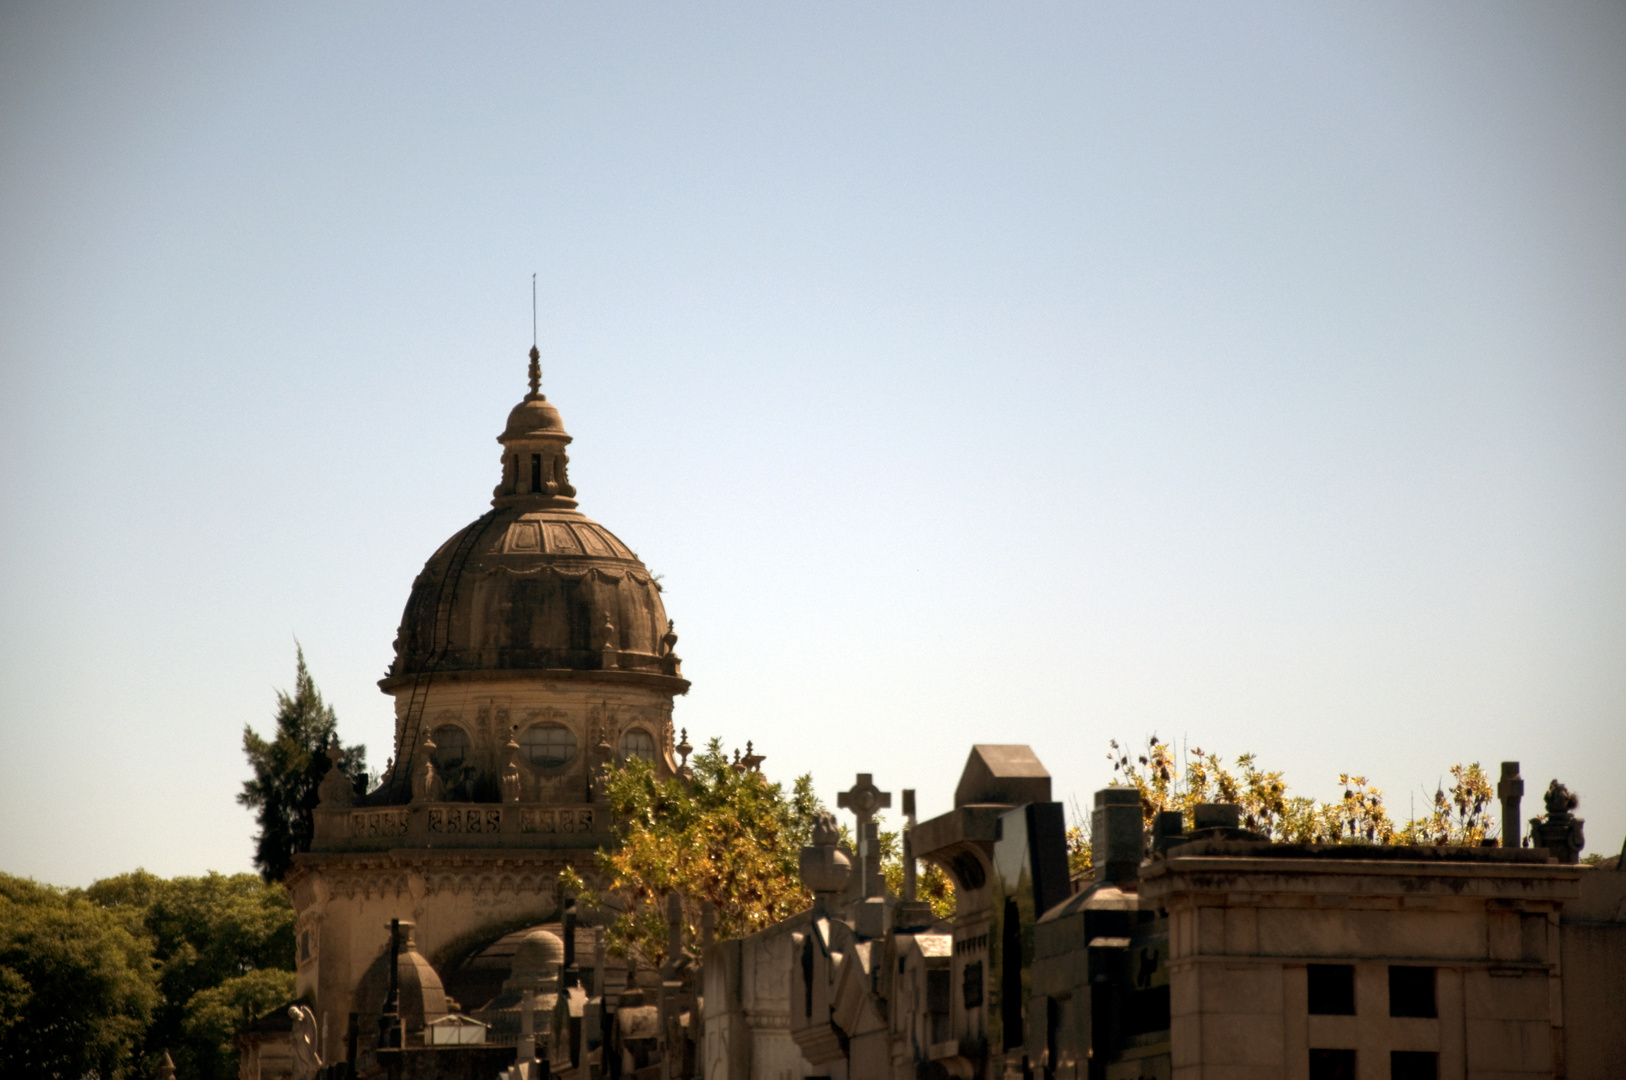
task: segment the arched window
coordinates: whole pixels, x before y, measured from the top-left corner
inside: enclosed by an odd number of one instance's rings
[[[432,737],[436,745],[433,760],[437,772],[446,775],[460,768],[467,761],[470,744],[470,737],[459,725],[446,724],[433,730]]]
[[[545,769],[561,769],[574,760],[577,752],[577,743],[574,735],[567,727],[556,723],[544,723],[530,726],[520,736],[519,743],[528,760],[535,766]]]
[[[628,728],[621,738],[620,751],[621,757],[625,760],[637,757],[653,764],[658,758],[655,740],[646,730],[638,727]]]

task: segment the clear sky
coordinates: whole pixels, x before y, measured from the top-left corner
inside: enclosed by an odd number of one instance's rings
[[[693,689],[676,712],[693,739],[753,740],[774,778],[810,771],[828,801],[861,770],[943,812],[972,742],[1030,742],[1055,776],[1057,797],[1082,804],[1111,778],[1106,743],[1158,735],[1285,770],[1292,790],[1330,799],[1341,770],[1366,774],[1403,818],[1456,762],[1523,761],[1529,817],[1554,776],[1579,792],[1591,851],[1619,851],[1626,826],[1626,9],[1615,4],[932,4],[6,4],[0,11],[0,736],[0,869],[73,885],[140,865],[165,875],[249,867],[253,822],[238,805],[244,724],[268,727],[299,641],[348,738],[390,757],[390,702],[376,689],[411,581],[432,550],[485,507],[498,473],[497,431],[524,389],[532,272],[538,274],[546,390],[566,418],[583,509],[627,541],[663,579]]]

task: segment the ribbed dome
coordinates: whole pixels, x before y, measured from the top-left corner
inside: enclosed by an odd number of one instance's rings
[[[558,412],[536,389],[538,374],[533,349],[531,393],[512,411],[503,435],[503,478],[494,494],[493,509],[448,539],[428,561],[413,585],[395,642],[396,658],[381,685],[387,690],[422,672],[531,671],[616,672],[615,678],[658,679],[666,690],[686,691],[672,647],[676,641],[657,586],[647,569],[617,536],[576,510],[575,489],[568,481],[565,448],[570,441]]]
[[[539,393],[525,399],[511,410],[503,437],[510,439],[564,434],[562,419],[557,409]]]

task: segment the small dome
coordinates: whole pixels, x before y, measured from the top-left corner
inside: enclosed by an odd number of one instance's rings
[[[420,1029],[428,1022],[447,1014],[450,1010],[440,977],[430,963],[417,951],[412,923],[404,920],[399,923],[402,934],[397,964],[397,1006],[404,1030],[410,1034]],[[382,1011],[389,985],[389,948],[387,943],[365,972],[356,990],[355,1007],[361,1016],[376,1018]],[[376,1023],[369,1019],[360,1030],[376,1032]]]
[[[547,974],[550,967],[556,968],[562,965],[564,960],[564,946],[559,936],[545,929],[537,929],[526,935],[515,951],[512,967],[514,976]]]
[[[538,392],[528,396],[510,412],[505,430],[501,438],[505,440],[545,437],[568,437],[564,429],[560,412]]]

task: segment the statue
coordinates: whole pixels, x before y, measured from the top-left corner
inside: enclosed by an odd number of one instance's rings
[[[318,1049],[318,1027],[312,1010],[307,1006],[295,1004],[288,1009],[288,1014],[292,1022],[291,1039],[294,1061],[293,1080],[315,1080],[323,1064]]]
[[[423,764],[414,779],[413,788],[413,802],[438,802],[443,800],[443,786],[434,764],[434,754],[437,747],[431,734],[425,738],[423,745]]]
[[[505,762],[500,781],[503,802],[520,802],[522,778],[518,762],[520,748],[511,734],[505,746]]]
[[[1538,817],[1530,821],[1532,839],[1547,849],[1560,864],[1574,865],[1578,863],[1580,851],[1584,848],[1584,821],[1571,813],[1579,804],[1578,798],[1554,778],[1544,796],[1547,813],[1545,820]]]

